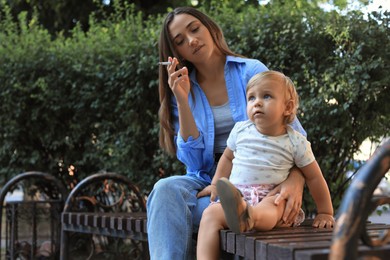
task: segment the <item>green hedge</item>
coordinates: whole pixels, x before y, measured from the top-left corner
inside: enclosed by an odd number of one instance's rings
[[[183,173],[181,165],[161,152],[158,147],[158,66],[157,40],[164,15],[145,18],[130,7],[124,10],[119,8],[116,15],[102,22],[96,22],[91,16],[89,32],[85,33],[79,28],[74,29],[68,38],[58,35],[55,39],[39,26],[35,18],[28,21],[22,13],[17,24],[13,23],[7,14],[7,9],[3,6],[0,30],[0,102],[1,106],[0,123],[0,173],[1,183],[22,171],[37,170],[49,172],[63,179],[69,186],[86,176],[98,171],[116,171],[128,176],[149,192],[157,178]],[[374,13],[365,18],[358,11],[342,15],[335,12],[327,13],[313,6],[296,6],[292,3],[282,5],[252,6],[230,6],[213,0],[206,11],[220,24],[232,49],[244,55],[262,60],[269,68],[283,71],[295,81],[301,97],[300,119],[306,130],[318,160],[330,187],[336,208],[348,182],[344,173],[350,168],[350,161],[365,138],[377,138],[388,135],[390,126],[389,83],[390,49],[384,46],[390,41],[389,24],[389,13]],[[310,208],[312,204],[310,199],[306,199],[306,206]]]

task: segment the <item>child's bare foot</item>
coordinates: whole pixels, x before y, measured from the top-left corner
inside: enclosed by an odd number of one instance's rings
[[[240,192],[227,178],[221,178],[217,183],[217,190],[224,212],[227,223],[229,227],[233,232],[237,233],[241,233],[249,230],[253,228],[253,221],[250,217],[250,213],[253,208],[244,201]]]

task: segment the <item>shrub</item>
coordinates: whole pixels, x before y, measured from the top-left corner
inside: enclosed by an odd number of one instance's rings
[[[118,7],[118,11],[106,20],[98,22],[91,16],[89,30],[86,34],[78,27],[72,30],[70,38],[59,34],[54,38],[38,24],[34,17],[29,20],[21,13],[17,24],[7,17],[7,8],[3,7],[0,28],[0,99],[2,110],[0,117],[0,173],[2,183],[13,175],[29,170],[39,170],[53,173],[64,180],[70,187],[78,180],[97,171],[115,171],[127,175],[148,192],[157,179],[171,175],[184,173],[182,165],[162,152],[158,147],[158,94],[157,41],[163,15],[150,16],[147,20],[131,6]],[[299,118],[308,133],[308,137],[328,183],[336,208],[348,182],[345,173],[354,154],[366,138],[379,138],[388,134],[390,126],[389,89],[389,49],[382,46],[389,41],[389,12],[370,14],[367,19],[359,12],[344,14],[333,12],[327,13],[318,8],[309,5],[301,7],[291,6],[296,3],[272,4],[257,7],[250,5],[230,6],[224,2],[212,1],[204,10],[219,23],[231,48],[240,54],[262,60],[270,69],[283,71],[293,79],[301,96]],[[305,199],[307,210],[313,211],[309,195]]]

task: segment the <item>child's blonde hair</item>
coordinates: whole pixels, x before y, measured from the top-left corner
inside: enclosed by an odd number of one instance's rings
[[[247,93],[249,89],[259,84],[262,80],[267,79],[271,79],[279,81],[281,85],[285,86],[285,100],[287,105],[287,102],[292,102],[292,113],[284,118],[284,123],[289,124],[295,119],[298,107],[299,107],[299,97],[293,82],[289,77],[280,72],[269,70],[271,71],[266,71],[255,75],[250,79],[247,85],[246,89]]]

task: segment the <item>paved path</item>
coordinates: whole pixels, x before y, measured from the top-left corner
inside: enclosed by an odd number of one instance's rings
[[[373,214],[369,217],[369,221],[372,221],[374,223],[381,223],[390,224],[390,210],[388,210],[384,212],[380,216],[375,213]]]

